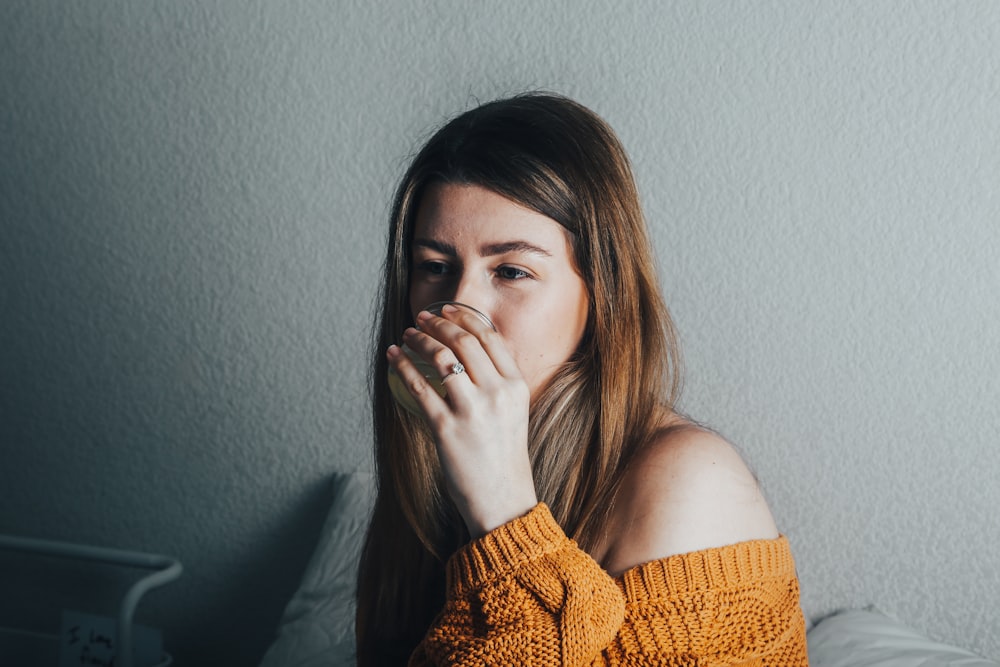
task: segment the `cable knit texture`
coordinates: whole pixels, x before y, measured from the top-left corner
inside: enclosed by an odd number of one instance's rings
[[[787,538],[758,540],[671,557],[640,565],[614,579],[565,535],[543,503],[526,515],[502,526],[458,551],[447,564],[448,596],[446,605],[409,662],[412,667],[431,665],[513,665],[606,666],[629,665],[708,666],[725,665],[766,666],[807,666],[805,626],[799,603],[799,586]]]

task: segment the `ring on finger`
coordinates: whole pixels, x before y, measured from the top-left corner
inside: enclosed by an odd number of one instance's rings
[[[465,367],[460,361],[456,361],[450,368],[450,372],[443,376],[441,380],[442,384],[452,377],[458,375],[465,373]]]

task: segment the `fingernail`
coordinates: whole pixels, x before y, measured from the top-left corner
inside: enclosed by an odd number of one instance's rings
[[[459,308],[452,304],[447,304],[442,307],[442,312],[447,313],[454,313],[459,311]]]

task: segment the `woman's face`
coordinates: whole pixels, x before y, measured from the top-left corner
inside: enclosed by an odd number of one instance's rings
[[[410,304],[413,316],[434,301],[457,301],[478,309],[490,317],[518,365],[533,397],[576,351],[588,321],[588,290],[576,267],[569,232],[554,220],[477,185],[437,184],[427,188],[417,214],[411,251]]]

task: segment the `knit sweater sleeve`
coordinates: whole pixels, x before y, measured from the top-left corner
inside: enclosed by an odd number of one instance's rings
[[[786,539],[755,541],[673,557],[641,565],[614,579],[563,533],[544,504],[462,548],[447,564],[447,603],[410,660],[410,666],[523,665],[557,666],[661,664],[682,665],[807,665],[804,624],[798,601],[798,584]]]
[[[505,665],[588,665],[611,642],[623,622],[625,604],[620,587],[593,559],[564,534],[545,505],[540,503],[531,512],[498,528],[462,548],[448,560],[446,572],[448,590],[445,606],[410,660],[411,667],[427,665],[454,666]]]

